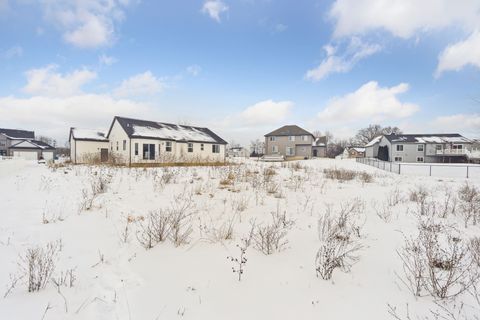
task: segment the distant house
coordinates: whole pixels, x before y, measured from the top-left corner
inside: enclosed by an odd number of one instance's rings
[[[230,157],[249,157],[250,154],[246,148],[239,146],[234,146],[236,147],[232,147],[227,150],[227,155]]]
[[[96,159],[102,161],[111,161],[125,164],[166,162],[221,162],[225,161],[227,142],[207,128],[172,124],[147,120],[134,119],[115,116],[106,135],[101,132],[83,130],[77,131],[73,129],[70,134],[71,146],[71,153],[76,155],[71,160],[76,163],[87,162],[88,159]]]
[[[27,160],[38,160],[42,159],[47,160],[53,160],[55,153],[55,148],[41,141],[35,140],[35,135],[33,131],[13,129],[6,129],[0,128],[0,156],[9,156],[17,158],[21,158]]]
[[[346,148],[345,148],[343,153],[342,158],[361,158],[365,157],[365,152],[366,148],[364,147],[348,147]]]
[[[298,126],[294,125],[286,125],[265,135],[265,155],[280,155],[284,157],[300,157],[304,158],[319,157],[325,157],[326,153],[326,137],[315,138],[313,134]]]
[[[391,134],[379,136],[370,141],[365,147],[366,151],[366,157],[375,158],[386,161],[414,163],[426,162],[431,163],[445,162],[450,163],[463,162],[467,162],[471,153],[472,141],[459,134]]]

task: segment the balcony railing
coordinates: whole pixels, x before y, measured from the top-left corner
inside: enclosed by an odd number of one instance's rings
[[[436,154],[439,155],[466,155],[468,151],[466,151],[468,150],[463,148],[461,149],[448,149],[436,150]]]

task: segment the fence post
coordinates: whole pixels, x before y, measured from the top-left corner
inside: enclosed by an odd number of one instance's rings
[[[401,174],[401,165],[399,162],[399,169],[398,172],[399,170],[398,174]]]
[[[432,176],[432,165],[428,166],[430,167],[430,170],[429,175]]]
[[[469,167],[467,164],[467,175],[466,177],[468,180],[469,176]]]

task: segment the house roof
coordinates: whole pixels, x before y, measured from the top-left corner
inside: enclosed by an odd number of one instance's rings
[[[41,141],[35,140],[23,140],[11,146],[10,149],[31,149],[50,150],[54,150],[55,148]]]
[[[312,144],[312,146],[326,146],[327,142],[327,137],[325,136],[321,137],[316,138]]]
[[[347,149],[352,150],[353,150],[359,153],[364,153],[365,151],[365,147],[351,147]]]
[[[385,135],[385,138],[394,143],[471,143],[471,140],[466,138],[459,134],[455,133],[451,133],[447,134],[395,134]]]
[[[286,125],[273,131],[265,135],[265,137],[272,136],[298,136],[309,135],[313,137],[313,134],[300,127],[296,125]]]
[[[222,144],[226,144],[228,143],[209,129],[204,127],[197,127],[144,120],[127,118],[116,116],[113,121],[107,136],[107,140],[116,119],[130,138],[140,138],[153,139],[168,140],[182,142],[198,142]]]
[[[8,129],[0,128],[0,134],[2,134],[6,136],[11,139],[34,139],[35,135],[33,131],[20,130],[16,129]]]
[[[75,140],[88,141],[103,141],[107,142],[108,140],[105,133],[104,132],[93,129],[70,128],[70,134]]]
[[[368,143],[364,146],[366,147],[370,147],[373,146],[378,143],[379,143],[381,139],[383,136],[381,135],[379,136],[378,136],[374,138]]]

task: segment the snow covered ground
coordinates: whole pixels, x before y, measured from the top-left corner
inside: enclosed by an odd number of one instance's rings
[[[461,179],[405,176],[387,172],[348,160],[318,159],[284,163],[262,163],[248,160],[229,167],[126,168],[70,166],[54,169],[31,162],[15,160],[0,161],[0,290],[0,319],[339,319],[390,319],[388,304],[395,309],[401,319],[406,319],[407,306],[412,319],[435,319],[431,312],[443,312],[443,307],[460,312],[464,319],[473,319],[480,314],[480,303],[473,287],[450,300],[440,300],[425,292],[416,298],[404,283],[403,263],[397,253],[405,243],[405,237],[417,236],[419,202],[409,201],[412,190],[427,190],[429,203],[436,203],[441,207],[449,190],[456,194],[466,181]],[[358,261],[348,270],[335,269],[329,281],[316,276],[315,258],[321,244],[317,222],[329,211],[333,216],[348,204],[354,204],[358,237],[354,241],[363,247],[358,253]],[[138,241],[152,211],[159,214],[184,210],[180,233],[186,232],[187,242],[176,245],[170,238],[147,249]],[[37,292],[28,292],[23,260],[29,248],[44,247],[49,243],[58,243],[58,252],[54,257],[55,269],[45,288]],[[279,249],[268,255],[258,250],[254,238],[246,250],[246,261],[241,279],[232,270],[238,267],[227,257],[240,258],[240,248],[254,226],[267,226],[280,217],[285,226]],[[480,228],[464,221],[460,214],[448,213],[445,218],[435,216],[436,221],[453,226],[464,242],[480,234]],[[370,174],[374,179],[362,175],[346,182],[327,178],[323,169],[342,168]],[[469,181],[469,186],[480,185],[478,181]],[[12,286],[15,278],[22,278]]]

